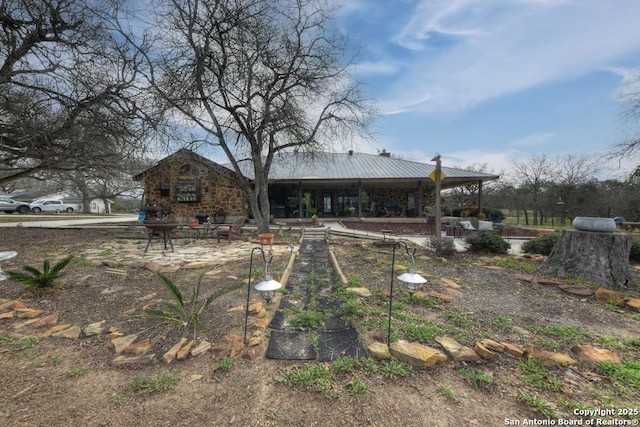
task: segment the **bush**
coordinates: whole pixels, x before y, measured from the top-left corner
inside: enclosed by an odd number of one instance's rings
[[[528,241],[523,244],[522,248],[525,253],[532,253],[536,254],[549,255],[559,239],[560,235],[559,233],[549,234],[543,235],[539,237]]]
[[[491,253],[506,254],[512,245],[496,234],[491,232],[479,231],[465,238],[465,242],[469,245],[469,252],[476,252]]]
[[[452,254],[456,252],[454,242],[452,238],[438,238],[433,235],[430,239],[425,242],[427,248],[434,250],[437,256],[447,256]]]
[[[640,261],[640,239],[634,238],[632,240],[632,245],[629,257],[630,261]]]

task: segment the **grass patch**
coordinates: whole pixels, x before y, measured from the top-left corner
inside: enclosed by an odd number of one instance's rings
[[[536,394],[528,394],[518,389],[517,394],[518,399],[523,402],[530,406],[534,411],[548,418],[555,418],[555,412],[552,405],[546,400],[542,397]]]
[[[620,363],[616,363],[609,361],[598,363],[598,368],[603,374],[608,376],[616,385],[624,387],[631,387],[640,390],[640,361],[624,361]]]
[[[217,362],[213,365],[212,369],[214,372],[218,371],[225,372],[229,372],[233,369],[234,365],[234,359],[233,359],[229,357],[224,357],[224,358]]]
[[[595,338],[591,334],[577,327],[570,326],[572,327],[553,325],[545,327],[531,326],[528,328],[533,332],[545,336],[554,338],[560,341],[565,346],[571,346],[593,340]]]
[[[454,402],[458,403],[459,399],[456,394],[454,390],[450,387],[442,385],[436,387],[436,391],[441,395],[446,398]]]
[[[383,362],[380,371],[383,376],[384,377],[391,380],[396,380],[400,378],[409,376],[412,370],[411,366],[397,359],[390,359],[389,361]]]
[[[545,367],[538,359],[532,358],[518,361],[518,366],[523,374],[523,381],[526,383],[545,390],[554,391],[559,391],[562,385],[562,381],[556,378],[554,372]]]
[[[474,387],[479,388],[487,387],[495,383],[496,379],[494,376],[488,374],[481,369],[467,368],[463,368],[458,371],[459,376],[464,379],[472,383]]]
[[[129,393],[135,393],[139,394],[173,390],[178,382],[178,377],[171,375],[160,375],[152,378],[148,378],[138,377],[133,381],[125,386],[125,390]]]
[[[301,387],[307,390],[318,393],[325,398],[331,400],[337,397],[336,393],[333,389],[331,381],[333,373],[322,365],[315,364],[304,367],[296,367],[276,373],[275,381],[289,386],[297,387]]]
[[[67,371],[67,375],[70,377],[77,377],[82,375],[86,373],[87,372],[87,368],[85,367],[75,367],[73,368],[72,368]]]

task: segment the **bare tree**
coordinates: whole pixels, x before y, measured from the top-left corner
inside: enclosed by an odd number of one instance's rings
[[[514,166],[520,181],[521,187],[526,188],[531,196],[531,208],[533,212],[533,225],[538,225],[538,218],[540,198],[545,185],[549,182],[554,180],[557,169],[557,164],[553,161],[543,154],[530,156],[527,161],[515,161]]]
[[[135,46],[128,31],[124,29],[116,18],[122,15],[120,0],[0,0],[0,184],[45,172],[76,170],[88,165],[107,169],[140,147],[145,127],[154,122],[144,112],[149,108],[144,93],[140,88],[139,69],[146,63],[144,54],[149,46],[144,40]]]
[[[168,53],[157,68],[154,86],[161,96],[203,132],[210,144],[221,147],[236,172],[260,231],[267,230],[270,211],[268,193],[269,173],[274,157],[282,152],[313,153],[329,143],[344,142],[351,136],[368,136],[367,128],[372,118],[372,110],[348,72],[350,63],[344,60],[348,45],[330,26],[334,10],[323,1],[311,0],[168,0],[158,25],[167,24],[164,50]]]

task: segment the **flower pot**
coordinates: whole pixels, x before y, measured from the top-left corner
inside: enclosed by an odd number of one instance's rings
[[[260,233],[262,234],[258,234],[258,237],[261,245],[271,245],[273,241],[274,235],[273,233]]]

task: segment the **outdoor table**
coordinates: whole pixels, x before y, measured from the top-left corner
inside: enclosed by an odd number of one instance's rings
[[[195,226],[189,226],[191,232],[194,239],[196,240],[200,238],[213,238],[217,229],[218,229],[218,225],[209,224],[209,223],[199,225]]]
[[[175,229],[180,225],[177,223],[147,223],[145,222],[144,226],[150,230],[146,247],[145,248],[144,253],[147,252],[153,238],[156,234],[159,235],[161,231],[162,233],[164,248],[166,251],[168,242],[170,246],[172,251],[174,251],[174,247],[172,242],[171,233]]]
[[[7,261],[16,257],[18,252],[14,251],[3,251],[1,252],[0,253],[0,280],[6,280],[6,276],[2,270],[1,266],[3,262]]]

